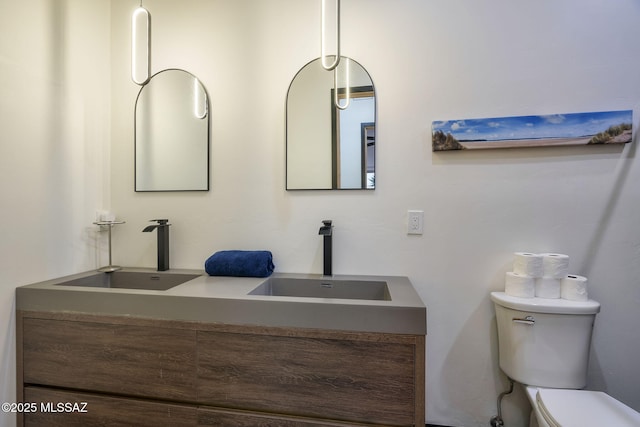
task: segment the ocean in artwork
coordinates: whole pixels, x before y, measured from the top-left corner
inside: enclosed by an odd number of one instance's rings
[[[632,124],[633,114],[632,110],[616,111],[521,116],[494,118],[454,120],[432,122],[432,137],[433,151],[500,148],[602,144],[620,144],[632,142]]]

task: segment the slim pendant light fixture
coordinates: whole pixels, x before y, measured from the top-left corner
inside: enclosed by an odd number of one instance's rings
[[[325,42],[326,36],[326,0],[321,0],[321,62],[324,69],[328,71],[334,70],[338,65],[340,61],[340,0],[335,0],[335,21],[336,35],[335,37],[336,51],[334,60],[331,64],[327,64],[327,59]]]
[[[206,93],[202,88],[200,83],[198,79],[194,77],[193,82],[193,91],[194,109],[194,113],[195,117],[199,119],[203,119],[207,116],[208,110],[207,104],[208,105]]]
[[[349,64],[350,60],[346,57],[345,60],[340,63],[340,67],[336,67],[333,71],[334,71],[334,103],[336,107],[340,110],[345,110],[349,107],[350,103],[350,68]],[[341,106],[338,96],[338,74],[339,68],[344,68],[345,95],[345,104]]]
[[[132,35],[131,58],[131,71],[132,79],[136,84],[141,85],[146,84],[150,77],[150,40],[151,26],[150,22],[151,18],[149,12],[143,7],[141,2],[139,7],[135,9],[132,15]]]
[[[323,68],[328,71],[333,71],[334,75],[334,106],[340,110],[346,110],[350,103],[350,85],[349,60],[347,59],[343,62],[346,66],[342,67],[338,67],[341,65],[340,46],[340,0],[333,0],[335,3],[335,41],[336,45],[335,50],[336,52],[334,61],[330,64],[328,63],[326,49],[327,22],[326,15],[326,0],[321,0],[321,63]],[[341,105],[339,101],[338,92],[338,77],[339,68],[344,68],[345,96],[345,104]]]

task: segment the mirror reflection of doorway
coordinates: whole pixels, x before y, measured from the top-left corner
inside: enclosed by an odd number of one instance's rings
[[[375,132],[375,122],[361,123],[361,135],[362,157],[363,161],[362,170],[362,188],[372,189],[375,188],[375,138],[376,140]]]
[[[332,189],[375,189],[375,98],[372,86],[350,87],[350,106],[343,111],[332,105]],[[341,87],[338,91],[338,100],[345,100],[345,89]],[[333,90],[331,94],[333,99]]]

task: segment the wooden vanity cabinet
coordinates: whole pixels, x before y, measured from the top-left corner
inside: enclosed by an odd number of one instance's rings
[[[23,375],[25,383],[60,387],[69,389],[84,390],[179,401],[195,401],[196,340],[196,332],[192,330],[172,328],[95,322],[80,320],[61,320],[30,318],[26,317],[23,322]]]
[[[424,426],[424,336],[200,323],[126,317],[47,312],[17,311],[17,348],[18,402],[35,402],[41,410],[18,415],[18,425],[31,426],[117,425],[148,426],[220,426],[228,427],[263,426],[303,427],[310,426]],[[86,402],[86,413],[49,411],[58,403]]]

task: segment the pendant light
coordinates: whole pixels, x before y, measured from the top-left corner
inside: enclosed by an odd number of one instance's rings
[[[149,12],[140,3],[139,7],[135,9],[132,15],[132,34],[131,57],[131,75],[132,79],[136,84],[141,85],[146,84],[150,77],[150,40],[151,26],[150,22],[151,18]]]
[[[328,71],[333,71],[334,75],[334,106],[340,110],[346,110],[350,103],[350,88],[349,59],[343,60],[344,67],[340,67],[341,62],[340,49],[340,0],[333,0],[335,4],[335,58],[329,65],[328,60],[328,56],[326,52],[327,19],[326,18],[326,0],[321,0],[321,63],[323,68]],[[339,101],[338,92],[338,86],[339,72],[340,68],[344,68],[345,94],[345,104],[341,105]]]
[[[324,69],[328,71],[334,70],[338,65],[340,61],[340,0],[335,0],[335,21],[336,35],[335,40],[336,45],[335,48],[336,52],[334,61],[330,64],[327,64],[326,45],[326,26],[327,28],[326,19],[326,0],[321,0],[321,62]]]
[[[340,62],[339,67],[337,67],[333,70],[334,74],[334,103],[336,107],[340,110],[345,110],[349,107],[351,99],[350,98],[350,69],[349,64],[350,60],[346,57],[345,60]],[[341,106],[338,96],[338,76],[340,67],[344,69],[345,95],[345,104]]]

